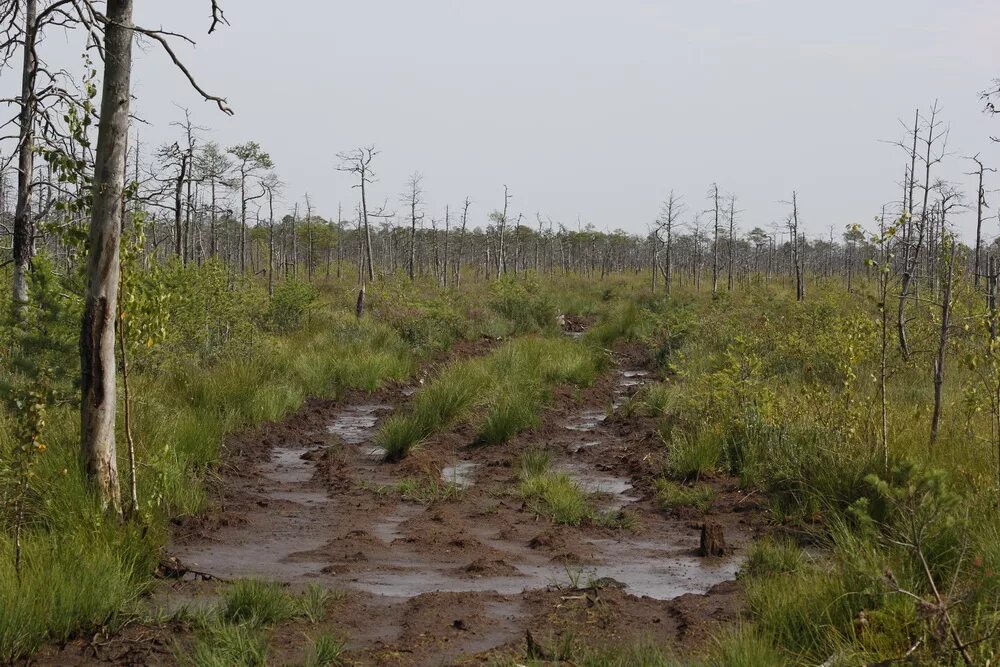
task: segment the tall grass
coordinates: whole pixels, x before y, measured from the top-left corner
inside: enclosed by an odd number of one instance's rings
[[[105,521],[80,473],[78,454],[78,415],[67,406],[50,410],[46,435],[47,451],[39,457],[34,472],[31,521],[25,534],[22,570],[19,576],[13,569],[13,545],[9,532],[0,538],[0,661],[29,655],[47,641],[62,641],[82,630],[113,625],[134,608],[148,586],[169,517],[200,512],[207,503],[202,481],[219,455],[224,434],[262,421],[280,419],[310,395],[333,395],[352,388],[371,389],[389,380],[405,377],[417,364],[412,351],[388,327],[348,316],[328,316],[290,337],[272,339],[232,357],[223,355],[210,365],[178,360],[168,369],[134,375],[131,382],[142,526],[118,526]],[[7,428],[0,429],[0,449],[7,451],[13,446]],[[127,475],[127,463],[121,450],[119,468]]]
[[[818,286],[802,304],[780,287],[747,287],[718,302],[704,297],[688,301],[689,321],[679,327],[643,304],[634,315],[624,306],[614,327],[619,331],[642,330],[646,317],[662,322],[641,340],[657,341],[656,328],[682,330],[662,362],[669,381],[643,392],[643,412],[661,417],[668,464],[665,475],[687,480],[715,471],[728,471],[770,503],[773,518],[823,548],[819,559],[805,558],[797,544],[769,540],[752,547],[742,574],[750,610],[748,627],[719,639],[719,664],[859,664],[898,659],[913,648],[915,635],[924,638],[910,658],[918,664],[951,664],[957,657],[940,613],[928,611],[938,604],[933,589],[942,590],[954,623],[975,661],[995,661],[1000,651],[991,634],[1000,622],[1000,578],[992,574],[1000,548],[1000,520],[995,510],[997,450],[990,448],[989,404],[982,386],[983,329],[956,331],[948,349],[951,370],[945,385],[945,420],[939,441],[930,447],[931,357],[921,349],[911,360],[901,359],[891,339],[887,385],[889,452],[887,467],[880,438],[878,329],[870,301],[845,296],[839,286]],[[913,340],[934,337],[934,320],[926,313],[910,323]],[[978,300],[961,292],[955,306],[972,317],[979,311]],[[747,659],[732,663],[732,651],[742,652]]]
[[[557,523],[577,526],[595,517],[595,513],[589,503],[587,495],[567,474],[551,471],[549,454],[539,450],[528,450],[521,456],[519,492],[539,515],[547,516]]]

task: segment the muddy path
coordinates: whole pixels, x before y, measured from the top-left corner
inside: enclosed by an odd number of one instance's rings
[[[474,430],[463,426],[431,438],[400,464],[384,464],[373,439],[382,419],[405,406],[417,385],[393,387],[373,394],[351,394],[339,400],[312,400],[288,419],[237,435],[228,442],[229,457],[214,490],[217,509],[206,516],[177,522],[169,553],[190,568],[228,580],[249,577],[282,582],[294,589],[315,583],[344,593],[320,628],[288,623],[273,630],[271,655],[276,664],[301,664],[308,643],[303,637],[327,630],[348,640],[350,663],[364,665],[479,664],[499,655],[522,655],[527,629],[544,645],[569,633],[584,644],[647,639],[684,648],[696,647],[719,622],[734,621],[740,611],[740,592],[735,580],[743,549],[761,523],[759,509],[728,480],[711,480],[717,494],[707,516],[691,508],[666,513],[658,504],[654,480],[662,470],[665,453],[652,419],[622,416],[621,406],[652,377],[640,348],[616,349],[610,369],[592,388],[558,388],[539,426],[500,446],[472,446]],[[553,468],[572,477],[612,525],[561,526],[536,515],[517,493],[519,455],[529,447],[550,451]],[[207,604],[216,598],[218,583],[190,577],[162,584],[153,602],[168,611],[184,604]],[[724,557],[704,558],[697,555],[701,524],[707,520],[721,525],[731,549]],[[145,662],[170,661],[170,656],[149,647]]]

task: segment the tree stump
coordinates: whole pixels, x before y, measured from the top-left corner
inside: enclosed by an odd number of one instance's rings
[[[705,522],[702,526],[701,530],[700,545],[698,553],[701,557],[718,556],[723,556],[726,552],[726,544],[721,524]]]

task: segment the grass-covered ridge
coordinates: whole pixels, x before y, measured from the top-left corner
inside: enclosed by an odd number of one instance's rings
[[[606,357],[600,350],[563,337],[545,338],[531,335],[508,342],[482,358],[460,359],[450,364],[415,394],[407,412],[390,417],[378,433],[378,442],[386,451],[386,459],[397,462],[424,439],[462,420],[467,420],[476,427],[478,441],[483,444],[501,444],[520,432],[536,424],[553,387],[558,384],[586,386],[594,382],[604,366]]]

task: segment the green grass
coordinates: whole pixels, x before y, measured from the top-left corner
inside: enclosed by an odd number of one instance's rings
[[[586,386],[594,382],[607,362],[601,351],[564,338],[525,337],[508,342],[483,358],[461,359],[450,364],[435,378],[413,396],[408,410],[387,420],[379,431],[376,442],[386,450],[386,461],[398,462],[428,437],[461,421],[472,422],[476,427],[478,443],[488,445],[502,444],[522,431],[538,424],[540,416],[554,386],[564,384]]]
[[[428,505],[439,502],[450,502],[459,501],[462,496],[462,489],[455,483],[443,481],[436,477],[426,476],[422,477],[409,477],[399,482],[390,489],[406,500]]]
[[[717,439],[712,433],[705,430],[701,430],[694,434],[684,432],[672,433],[669,440],[668,459],[668,472],[673,477],[684,481],[696,480],[705,475],[711,474],[718,471],[721,457],[721,449]]]
[[[657,497],[662,507],[666,509],[673,509],[681,507],[693,507],[703,513],[709,510],[715,497],[715,491],[710,487],[703,484],[692,486],[685,486],[666,479],[657,479],[656,483],[657,489]]]
[[[595,515],[586,494],[568,475],[550,471],[550,460],[547,454],[529,450],[521,458],[519,492],[531,505],[537,513],[548,517],[556,523],[577,526],[591,519]]]
[[[215,609],[199,612],[193,615],[186,611],[178,613],[178,620],[187,620],[196,632],[189,647],[177,646],[175,652],[179,663],[195,666],[213,667],[217,665],[264,665],[268,663],[268,627],[297,618],[304,618],[313,624],[323,622],[329,605],[338,595],[318,585],[309,585],[301,595],[292,595],[279,584],[256,580],[240,580],[229,585]],[[321,660],[310,664],[336,665],[344,645],[325,635],[317,639],[309,659]]]
[[[228,623],[247,623],[263,625],[269,625],[292,618],[298,611],[291,597],[279,584],[257,580],[242,580],[233,583],[227,588],[219,612],[221,619]]]
[[[222,355],[210,365],[179,359],[169,369],[132,376],[133,422],[140,476],[137,481],[144,530],[105,522],[78,470],[78,414],[67,406],[50,409],[45,436],[47,449],[35,465],[30,523],[24,535],[24,563],[20,578],[13,571],[11,533],[0,535],[0,651],[0,662],[30,655],[48,641],[62,641],[81,631],[114,625],[125,620],[150,583],[168,517],[202,512],[208,505],[203,483],[218,459],[224,434],[269,419],[278,419],[299,406],[307,395],[335,394],[351,388],[365,388],[404,376],[416,366],[414,356],[389,328],[366,321],[329,316],[310,329],[241,351],[239,357]],[[12,448],[7,421],[0,415],[0,454]],[[128,481],[126,451],[121,447],[119,465],[125,491]],[[344,358],[351,358],[350,369],[338,376]]]
[[[342,660],[342,655],[346,647],[345,642],[328,634],[322,634],[314,640],[312,649],[307,658],[305,663],[306,667],[338,667],[346,663]]]
[[[251,624],[232,625],[228,624],[217,624],[204,629],[194,641],[188,652],[179,651],[177,657],[180,664],[196,667],[231,667],[237,665],[248,667],[263,667],[268,664],[268,654],[269,650],[267,636],[257,627]]]
[[[781,574],[793,573],[798,571],[805,565],[805,555],[799,547],[786,539],[778,540],[769,537],[765,537],[754,542],[750,547],[740,573],[740,577],[764,577]]]

